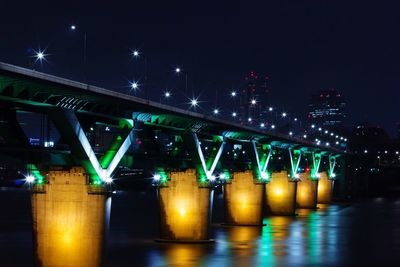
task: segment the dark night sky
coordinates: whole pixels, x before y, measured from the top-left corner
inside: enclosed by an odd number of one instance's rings
[[[47,48],[48,62],[42,65],[36,64],[34,69],[82,81],[85,73],[89,82],[114,90],[128,91],[128,81],[134,77],[144,83],[144,56],[146,57],[148,78],[146,87],[153,98],[168,87],[176,97],[184,92],[184,74],[188,76],[190,95],[201,93],[202,107],[209,110],[216,106],[224,107],[222,100],[215,104],[217,90],[219,99],[225,99],[230,89],[239,87],[245,74],[250,70],[269,75],[274,105],[291,112],[303,114],[311,93],[324,89],[337,88],[345,94],[348,105],[347,110],[350,124],[365,123],[382,126],[392,134],[399,119],[400,79],[400,4],[395,1],[257,1],[130,1],[126,3],[114,1],[44,1],[0,1],[0,27],[1,31],[0,54],[1,61],[28,67],[32,64],[29,49]],[[129,54],[131,48],[139,48],[143,55],[140,61],[134,61]],[[87,62],[85,68],[83,62],[83,33],[87,32]],[[177,65],[182,67],[183,73],[178,77],[172,71]],[[76,24],[79,30],[72,32],[68,29],[71,24]],[[225,107],[225,112],[230,112],[230,108]]]

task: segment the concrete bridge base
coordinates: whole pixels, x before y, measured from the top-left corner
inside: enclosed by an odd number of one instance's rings
[[[273,215],[284,215],[295,216],[295,210],[297,183],[289,180],[288,173],[284,171],[277,173],[272,173],[271,181],[266,185],[265,196],[266,194],[266,203],[268,212]]]
[[[298,208],[312,209],[316,209],[317,205],[317,198],[318,180],[312,180],[310,174],[311,173],[301,173],[300,175],[300,179],[301,179],[297,184],[296,203]]]
[[[91,194],[90,186],[86,184],[86,178],[82,168],[73,168],[69,171],[51,171],[46,176],[47,184],[41,185],[33,186],[31,199],[32,203],[33,227],[36,266],[50,266],[54,267],[61,266],[65,267],[82,266],[89,267],[101,266],[103,241],[105,225],[106,203],[107,196],[98,189],[96,194]]]
[[[252,171],[246,171],[244,172],[237,172],[233,173],[232,178],[224,186],[226,213],[226,224],[231,225],[243,225],[252,226],[250,225],[258,226],[262,225],[262,211],[263,189],[264,185],[261,183],[256,183]]]
[[[333,181],[332,179],[329,179],[326,172],[321,172],[320,175],[318,187],[318,193],[317,202],[320,204],[328,204],[330,203],[332,199]]]
[[[197,175],[195,170],[188,170],[184,172],[173,172],[169,174],[170,180],[167,186],[159,188],[160,214],[160,227],[161,231],[160,236],[161,239],[156,241],[173,241],[180,242],[207,241],[208,237],[210,213],[210,189],[206,187],[200,187],[196,177]]]

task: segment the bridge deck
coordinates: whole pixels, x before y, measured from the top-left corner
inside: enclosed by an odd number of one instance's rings
[[[18,106],[28,110],[38,111],[43,110],[47,112],[53,108],[73,109],[80,113],[86,113],[93,116],[106,117],[110,119],[135,119],[157,127],[165,127],[183,131],[192,131],[203,134],[220,135],[233,139],[248,141],[254,140],[268,142],[279,147],[296,147],[311,150],[316,150],[337,153],[344,153],[340,149],[318,145],[310,141],[262,129],[257,129],[217,118],[139,98],[99,87],[59,77],[0,62],[0,99],[3,104],[13,106]]]

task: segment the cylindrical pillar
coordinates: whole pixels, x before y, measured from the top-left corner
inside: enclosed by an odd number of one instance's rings
[[[320,172],[319,175],[318,193],[317,202],[320,204],[328,204],[331,202],[333,185],[333,180],[328,178],[327,173],[325,172]]]
[[[210,202],[210,189],[207,187],[200,187],[196,177],[196,170],[190,169],[184,172],[173,172],[169,174],[170,180],[166,186],[161,186],[159,189],[160,202],[161,240],[170,241],[200,241],[208,239],[209,216]]]
[[[267,209],[270,214],[277,215],[295,215],[295,211],[296,193],[297,182],[290,180],[286,171],[283,171],[278,173],[279,172],[272,173],[271,181],[266,185],[266,201]]]
[[[226,219],[226,224],[243,225],[262,225],[262,209],[263,187],[263,183],[256,183],[253,177],[253,171],[246,171],[244,172],[237,172],[233,173],[232,178],[224,185],[225,189]]]
[[[69,171],[51,171],[46,177],[47,183],[36,190],[34,185],[31,201],[32,201],[32,206],[35,259],[37,266],[66,267],[82,266],[89,267],[89,266],[96,267],[101,266],[105,219],[105,207],[106,195],[99,190],[96,190],[96,194],[90,194],[89,185],[86,185],[86,179],[83,168],[73,168]]]
[[[297,207],[300,208],[315,209],[317,204],[317,198],[318,180],[312,180],[309,172],[305,172],[307,173],[301,173],[300,176],[300,180],[297,184],[297,190],[296,199]]]

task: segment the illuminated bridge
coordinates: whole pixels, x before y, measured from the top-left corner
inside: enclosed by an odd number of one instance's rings
[[[47,242],[51,242],[52,234],[56,235],[71,216],[79,216],[82,223],[76,230],[78,236],[84,231],[89,231],[95,237],[103,228],[102,220],[108,194],[117,178],[136,179],[131,173],[135,168],[143,169],[157,189],[160,203],[161,239],[178,241],[207,240],[214,188],[223,188],[226,212],[226,223],[232,225],[261,225],[263,207],[271,214],[294,215],[296,207],[307,208],[316,208],[317,203],[330,203],[333,191],[340,194],[345,180],[344,152],[336,148],[318,145],[313,142],[261,129],[256,129],[223,120],[81,83],[2,63],[0,63],[0,107],[1,111],[0,138],[0,150],[4,158],[22,163],[27,182],[32,190],[32,204],[36,239],[46,234]],[[34,144],[27,133],[31,130],[40,130],[45,137]],[[33,117],[41,121],[40,129],[31,125]],[[57,205],[64,213],[51,212]],[[48,248],[38,253],[50,253]]]

